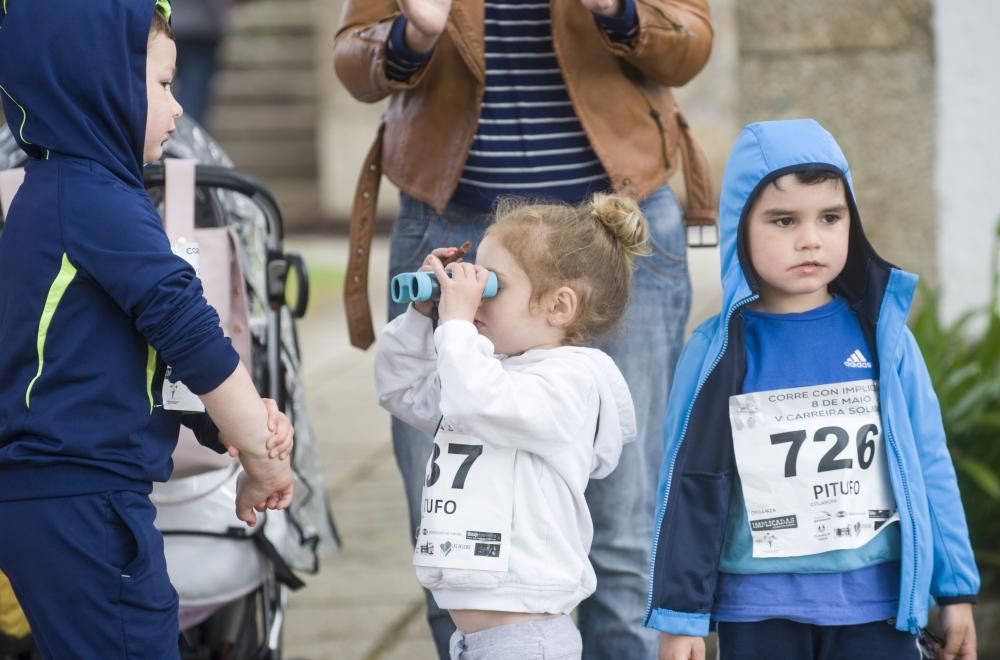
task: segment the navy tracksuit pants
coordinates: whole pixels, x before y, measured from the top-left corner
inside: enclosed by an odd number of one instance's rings
[[[123,491],[65,497],[0,502],[0,570],[7,574],[30,624],[34,638],[44,657],[59,660],[87,660],[178,659],[178,598],[167,576],[162,537],[153,524],[157,512],[146,494]]]
[[[921,657],[915,636],[897,630],[886,621],[844,626],[823,626],[800,623],[782,619],[771,619],[749,623],[718,622],[719,660],[917,660]]]

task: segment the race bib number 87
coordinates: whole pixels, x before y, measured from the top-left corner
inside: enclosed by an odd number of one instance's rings
[[[509,564],[513,503],[513,481],[516,450],[486,445],[480,439],[455,431],[445,419],[435,438],[432,454],[428,463],[422,496],[422,513],[414,550],[414,564],[418,566],[496,571],[507,571]]]
[[[736,459],[753,542],[753,557],[790,557],[861,547],[898,517],[888,475],[878,402],[878,384],[873,380],[860,380],[817,386],[750,393],[730,397],[730,415]]]

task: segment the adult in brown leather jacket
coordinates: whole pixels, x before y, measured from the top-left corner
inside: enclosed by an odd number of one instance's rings
[[[684,159],[688,224],[711,222],[714,215],[711,187],[703,155],[693,141],[669,88],[687,83],[705,65],[713,40],[707,0],[439,0],[347,0],[336,40],[335,70],[346,88],[359,100],[372,103],[390,97],[376,143],[366,161],[355,200],[346,298],[352,343],[365,348],[374,339],[367,301],[367,257],[380,172],[401,189],[400,210],[391,241],[390,274],[415,270],[431,248],[478,241],[489,221],[489,209],[497,194],[548,195],[576,204],[595,188],[610,188],[638,199],[649,221],[653,255],[637,259],[630,309],[620,327],[602,347],[615,358],[630,385],[639,418],[638,441],[625,448],[618,470],[607,479],[592,482],[587,492],[595,525],[591,558],[598,575],[598,591],[578,608],[585,658],[641,660],[656,657],[656,637],[641,626],[646,601],[648,561],[665,404],[690,305],[690,284],[686,267],[684,219],[667,181]],[[393,419],[393,442],[409,501],[411,530],[418,527],[422,480],[433,440]],[[560,135],[580,135],[587,151],[577,159],[536,167],[544,151],[529,152],[533,146]],[[441,658],[447,658],[451,622],[428,597],[428,615]],[[547,93],[556,86],[573,110],[563,117],[534,114],[538,106],[560,107]],[[565,132],[533,136],[540,122],[571,122]],[[587,166],[592,176],[560,179],[557,173]],[[492,153],[508,139],[517,139],[524,151]],[[512,167],[491,167],[489,158],[516,155]],[[554,76],[555,84],[533,86],[535,74]],[[548,57],[553,64],[529,72],[527,67]],[[390,317],[404,310],[394,304]],[[576,147],[549,151],[583,151]]]

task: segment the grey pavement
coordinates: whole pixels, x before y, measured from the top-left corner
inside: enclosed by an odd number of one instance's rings
[[[324,558],[319,574],[306,577],[307,586],[290,597],[285,630],[285,657],[312,660],[432,660],[435,656],[425,617],[423,598],[412,568],[404,494],[392,453],[389,417],[375,402],[373,379],[373,350],[363,351],[350,347],[339,292],[323,291],[314,296],[309,313],[299,326],[308,404],[332,508],[344,545],[340,553]],[[717,249],[689,250],[689,258],[695,289],[691,325],[716,311],[719,303],[719,270]],[[286,241],[287,249],[300,252],[314,269],[346,266],[347,244],[343,237],[294,236]],[[377,332],[386,315],[388,246],[384,237],[373,246],[369,285]]]

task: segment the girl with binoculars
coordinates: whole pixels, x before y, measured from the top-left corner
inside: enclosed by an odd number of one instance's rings
[[[626,197],[598,194],[581,206],[502,204],[478,249],[476,264],[450,260],[459,248],[438,248],[426,257],[420,272],[433,274],[440,300],[413,295],[408,310],[385,327],[376,351],[376,390],[381,405],[406,422],[435,435],[434,449],[427,467],[414,555],[418,579],[450,614],[458,629],[451,638],[451,658],[467,653],[476,657],[579,658],[583,644],[569,613],[596,588],[596,577],[588,557],[594,528],[584,494],[590,479],[606,477],[617,465],[623,444],[635,438],[636,424],[631,396],[622,374],[607,354],[584,345],[609,330],[627,308],[633,256],[647,253],[647,224],[637,205]],[[524,655],[526,645],[538,653]]]

